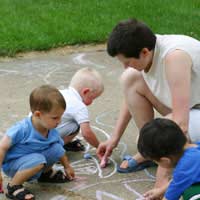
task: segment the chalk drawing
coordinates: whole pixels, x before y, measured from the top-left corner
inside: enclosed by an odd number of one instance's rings
[[[92,128],[99,131],[105,135],[108,140],[110,137],[110,136],[107,132],[102,129],[99,128],[95,126],[91,126]]]
[[[109,127],[113,129],[115,127],[112,125],[106,124],[100,121],[101,119],[105,117],[109,114],[113,112],[111,111],[107,111],[105,112],[104,112],[100,114],[98,114],[98,115],[95,119],[96,123],[103,126]]]
[[[48,74],[44,76],[44,79],[43,79],[46,84],[50,84],[50,81],[47,80],[50,78],[51,74],[52,74],[59,69],[56,68],[54,69],[51,71],[47,73]]]
[[[0,76],[3,76],[13,74],[19,74],[19,72],[14,70],[6,70],[0,69]]]
[[[144,169],[145,174],[150,178],[155,179],[156,177],[151,174],[148,170],[149,169]]]
[[[102,69],[106,67],[105,66],[97,64],[89,60],[83,58],[87,55],[85,53],[81,53],[77,55],[78,56],[73,57],[73,61],[75,64],[86,65],[91,65],[98,68]]]
[[[46,70],[48,73],[49,69],[53,66],[54,67],[59,67],[62,65],[58,62],[56,62],[52,60],[48,59],[49,60],[36,60],[38,61],[32,60],[28,60],[27,62],[23,63],[19,63],[19,65],[23,66],[23,67],[28,69],[30,72],[29,68],[30,70],[30,66],[32,70],[34,67],[35,69],[39,68],[43,70]]]
[[[143,196],[133,188],[129,185],[129,183],[138,182],[143,182],[147,181],[154,182],[154,180],[152,179],[136,179],[134,180],[124,181],[123,183],[126,189],[133,193],[140,198],[143,198]]]
[[[67,200],[66,196],[61,195],[57,195],[52,198],[49,200]]]
[[[148,170],[144,170],[145,175],[149,178],[145,179],[131,179],[130,177],[122,178],[117,177],[117,179],[113,178],[116,173],[117,164],[112,155],[109,159],[110,164],[110,168],[102,169],[99,164],[99,161],[95,155],[94,150],[96,150],[87,143],[85,152],[90,152],[93,158],[88,160],[84,159],[78,160],[71,163],[73,168],[75,169],[76,177],[73,183],[69,189],[72,191],[83,191],[91,188],[95,188],[97,200],[102,200],[107,198],[115,200],[125,200],[113,192],[105,191],[100,188],[101,185],[110,184],[117,184],[121,186],[132,196],[136,196],[138,200],[144,199],[142,195],[133,187],[134,183],[149,182],[155,182],[155,177]],[[69,76],[77,69],[73,68],[70,68],[71,71],[64,71],[69,65],[47,60],[41,61],[30,61],[25,63],[21,62],[14,63],[13,67],[23,67],[23,70],[19,71],[15,70],[8,70],[0,69],[0,76],[7,75],[18,75],[27,77],[27,81],[31,82],[29,76],[33,76],[34,79],[36,76],[41,79],[44,83],[49,84],[54,84],[53,79],[57,73],[61,75],[64,73]],[[95,67],[99,69],[105,69],[105,66],[92,61],[87,58],[88,54],[83,53],[72,55],[72,59],[73,63],[77,65],[76,68],[80,68],[80,65],[89,66]],[[108,111],[98,114],[95,120],[97,125],[114,130],[114,126],[112,124],[104,123],[102,120],[110,115],[115,111]],[[120,151],[119,155],[121,159],[127,150],[127,146],[124,142],[120,142],[118,146],[117,150]],[[104,138],[109,140],[110,136],[107,131],[96,126],[92,126],[93,129],[102,133]],[[99,177],[98,182],[88,183],[88,177],[83,175],[90,175]],[[62,195],[57,195],[48,199],[52,200],[67,200],[66,196]],[[105,74],[108,76],[112,76],[116,77],[118,73],[119,69],[116,69]],[[63,170],[63,166],[59,165],[55,165],[54,168]],[[65,88],[63,81],[59,87]],[[16,118],[17,116],[12,115],[12,118]],[[0,136],[4,133],[0,132]],[[112,177],[112,179],[109,178]]]
[[[103,200],[102,196],[103,198],[103,196],[108,197],[114,200],[125,200],[121,198],[110,193],[103,191],[97,190],[96,192],[96,196],[97,200]]]
[[[71,164],[74,169],[75,169],[75,173],[80,175],[81,174],[89,175],[96,174],[98,171],[98,176],[101,178],[106,178],[110,177],[117,172],[116,171],[117,164],[113,158],[109,158],[110,164],[114,165],[113,166],[113,170],[107,175],[103,175],[103,171],[101,167],[100,166],[99,161],[95,156],[91,156],[91,159],[87,160],[83,159],[76,161],[72,162]],[[102,132],[106,137],[110,137],[109,136],[106,132],[99,128],[94,126],[92,126],[92,128]],[[62,170],[63,168],[63,166],[55,165],[56,168]],[[89,150],[90,149],[86,150],[89,151]]]
[[[80,191],[88,189],[93,187],[97,187],[99,185],[103,184],[105,187],[105,184],[109,184],[122,183],[122,186],[130,192],[130,196],[132,196],[131,192],[132,193],[136,196],[137,200],[144,200],[143,195],[138,192],[133,188],[127,183],[132,183],[132,182],[136,183],[143,182],[154,182],[154,180],[150,179],[132,179],[134,180],[126,179],[117,179],[115,180],[106,181],[90,184],[85,184],[87,183],[77,185],[77,186],[70,189],[72,191]],[[120,198],[118,199],[123,199],[114,194],[110,193],[101,190],[101,191],[96,193],[96,196],[97,200],[101,199],[106,193],[108,197],[112,197],[114,198],[112,199]],[[135,200],[135,197],[133,197],[133,200]],[[97,191],[99,191],[98,189]],[[108,195],[109,193],[109,196]]]
[[[112,176],[116,173],[117,164],[113,158],[111,156],[109,159],[114,168],[113,171],[106,175],[103,174],[103,169],[100,167],[99,162],[95,156],[92,156],[92,159],[85,161],[85,159],[77,160],[79,161],[72,162],[72,165],[75,170],[76,174],[89,175],[94,175],[98,173],[99,178],[104,179],[108,178]],[[154,182],[156,178],[152,175],[146,170],[144,170],[149,179],[141,179],[127,180],[127,179],[122,182],[123,187],[125,188],[136,196],[138,200],[142,200],[143,196],[131,186],[130,187],[130,183],[137,182],[142,182],[147,181]],[[81,191],[98,185],[99,184],[103,184],[112,182],[115,183],[123,181],[121,180],[112,180],[112,181],[89,184],[84,180],[83,182],[76,185],[72,188],[69,190],[74,191]],[[109,192],[97,190],[96,192],[96,196],[97,200],[101,200],[104,196],[117,200],[123,199]],[[96,123],[105,126],[112,128],[114,127],[106,124],[101,121],[102,118],[106,117],[109,112],[105,112],[100,114],[96,117]],[[106,139],[110,139],[110,135],[104,130],[96,126],[92,126],[92,129],[98,131],[102,134],[103,134]],[[122,151],[121,158],[127,149],[127,145],[122,142],[118,145],[120,146],[120,151]],[[86,152],[91,151],[88,147],[86,151]]]
[[[97,157],[92,156],[92,159],[85,161],[85,159],[82,159],[78,161],[72,162],[72,165],[75,170],[76,174],[94,175],[98,173],[99,178],[104,179],[108,178],[112,176],[116,173],[117,164],[113,158],[111,156],[109,159],[112,164],[113,164],[114,168],[114,170],[107,175],[103,175],[103,169],[100,167],[99,162],[96,158]],[[102,184],[111,183],[117,183],[117,182],[121,183],[123,187],[136,196],[137,196],[137,200],[141,200],[144,199],[142,194],[141,194],[133,188],[130,184],[131,183],[143,182],[145,181],[154,182],[156,178],[152,175],[151,175],[146,169],[145,172],[149,178],[150,179],[135,179],[131,180],[129,179],[121,180],[123,179],[118,179],[110,181],[105,181],[97,183],[88,184],[85,180],[82,182],[80,182],[70,189],[72,191],[80,191],[88,189],[96,186]],[[104,196],[105,197],[109,197],[110,199],[117,200],[123,200],[123,199],[109,192],[98,190],[96,192],[96,199],[98,200],[102,200]],[[108,139],[110,138],[109,134],[105,131],[95,126],[92,126],[93,129],[97,130],[101,133]],[[122,144],[126,147],[128,145],[124,144]]]

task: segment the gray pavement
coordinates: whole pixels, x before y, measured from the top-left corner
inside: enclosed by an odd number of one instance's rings
[[[89,107],[92,127],[96,132],[97,137],[102,141],[110,137],[112,133],[115,122],[117,118],[122,99],[122,95],[119,82],[119,78],[123,68],[117,60],[110,57],[106,53],[104,44],[96,46],[90,46],[63,48],[47,52],[34,52],[18,55],[14,58],[0,58],[0,89],[1,93],[0,110],[0,135],[2,136],[8,127],[25,117],[29,112],[29,105],[28,103],[29,95],[33,88],[43,84],[52,84],[60,89],[66,88],[70,80],[75,71],[86,66],[92,67],[96,69],[102,74],[105,85],[105,90],[101,97],[97,98],[91,106]],[[124,134],[120,143],[110,159],[110,164],[104,169],[100,168],[98,159],[95,155],[95,149],[86,144],[86,152],[92,153],[92,159],[88,160],[83,158],[84,153],[67,153],[76,173],[76,180],[63,184],[40,184],[36,182],[25,184],[33,192],[38,200],[88,200],[92,199],[101,200],[130,200],[141,199],[141,194],[154,185],[155,168],[153,168],[135,173],[125,174],[120,174],[116,172],[116,164],[120,163],[121,159],[124,154],[134,154],[136,151],[136,139],[138,131],[133,120]],[[4,188],[9,180],[4,175]],[[4,195],[0,194],[0,199],[6,199]],[[55,168],[59,168],[62,166],[56,165]]]

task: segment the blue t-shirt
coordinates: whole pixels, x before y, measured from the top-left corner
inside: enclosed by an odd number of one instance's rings
[[[39,153],[49,148],[50,146],[51,145],[55,143],[60,143],[63,147],[64,143],[63,141],[60,137],[56,129],[53,129],[49,130],[48,137],[45,137],[34,128],[32,124],[31,117],[27,117],[13,126],[7,130],[6,134],[10,137],[11,141],[11,145],[5,156],[3,163],[5,164],[7,162],[13,159],[16,159],[22,156],[33,153]]]
[[[200,182],[200,141],[197,145],[197,147],[193,147],[187,148],[184,152],[183,156],[181,158],[178,162],[174,170],[173,174],[173,178],[165,194],[165,198],[168,200],[178,200],[185,190],[191,186],[192,184]]]

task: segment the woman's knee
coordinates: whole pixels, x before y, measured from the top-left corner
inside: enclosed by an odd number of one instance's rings
[[[120,78],[120,82],[123,90],[125,93],[131,90],[138,90],[139,88],[144,86],[145,85],[144,80],[142,76],[141,72],[138,71],[134,69],[130,68],[126,69],[123,73]]]

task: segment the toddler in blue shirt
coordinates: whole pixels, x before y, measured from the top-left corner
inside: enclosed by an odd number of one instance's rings
[[[30,108],[32,113],[32,117],[28,117],[17,123],[9,129],[0,141],[0,165],[7,176],[11,177],[11,181],[8,183],[7,188],[6,196],[11,199],[20,200],[26,199],[30,200],[35,199],[34,195],[28,190],[23,187],[24,182],[36,179],[40,182],[60,183],[64,183],[74,178],[74,171],[70,165],[68,159],[65,154],[65,151],[63,147],[63,142],[55,128],[56,128],[66,107],[65,101],[61,93],[55,87],[48,85],[44,85],[34,89],[30,95]],[[64,167],[65,174],[61,171],[56,171],[52,169],[53,164],[57,162],[59,160]],[[0,173],[0,184],[2,184],[2,177]]]

